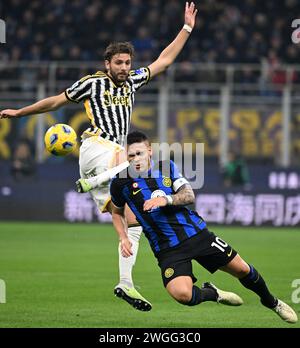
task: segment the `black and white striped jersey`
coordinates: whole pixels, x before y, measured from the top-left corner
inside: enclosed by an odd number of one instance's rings
[[[79,103],[83,100],[87,115],[90,121],[91,125],[84,133],[91,135],[101,135],[102,137],[123,145],[126,137],[129,131],[130,122],[134,103],[134,98],[135,92],[149,81],[150,77],[150,72],[148,68],[144,67],[131,71],[127,81],[117,86],[110,77],[106,73],[99,71],[93,75],[86,76],[76,82],[69,88],[65,92],[66,97],[71,101]]]

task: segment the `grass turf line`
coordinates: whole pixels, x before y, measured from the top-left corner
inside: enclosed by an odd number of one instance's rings
[[[154,304],[152,311],[146,313],[135,310],[122,300],[113,296],[113,289],[118,281],[118,270],[117,237],[111,225],[52,223],[0,223],[0,278],[6,282],[7,304],[0,304],[0,327],[94,327],[98,328],[127,327],[178,327],[300,327],[299,323],[292,325],[285,323],[271,311],[261,306],[255,294],[243,288],[237,280],[222,272],[211,275],[199,265],[194,262],[194,272],[198,279],[198,285],[205,281],[212,281],[222,289],[237,292],[244,300],[244,305],[240,307],[228,307],[213,303],[206,303],[193,307],[185,307],[175,302],[167,293],[163,287],[159,269],[145,237],[141,238],[140,249],[134,272],[134,279],[141,293]],[[299,271],[300,257],[299,249],[300,241],[300,233],[295,229],[217,227],[211,229],[218,235],[234,247],[246,261],[254,265],[264,277],[271,291],[280,298],[292,305],[299,316],[300,304],[291,304],[292,281],[300,277]]]

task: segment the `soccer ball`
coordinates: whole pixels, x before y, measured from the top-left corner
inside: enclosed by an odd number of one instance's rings
[[[76,133],[73,128],[68,125],[64,124],[55,124],[47,130],[44,137],[45,145],[47,150],[52,154],[56,156],[64,156],[72,152],[76,147],[77,142],[76,141],[77,137]]]

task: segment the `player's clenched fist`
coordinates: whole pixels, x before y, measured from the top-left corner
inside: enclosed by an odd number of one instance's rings
[[[19,110],[9,109],[4,110],[0,111],[0,119],[7,118],[18,117],[19,115]]]

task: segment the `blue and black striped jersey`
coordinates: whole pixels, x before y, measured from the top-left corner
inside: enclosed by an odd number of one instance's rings
[[[206,226],[205,222],[196,212],[189,209],[184,206],[167,206],[153,209],[147,212],[143,211],[143,205],[145,201],[155,197],[173,194],[177,192],[180,188],[188,182],[179,172],[174,162],[170,161],[161,161],[156,164],[152,164],[151,168],[145,177],[130,177],[130,170],[126,169],[126,172],[121,172],[112,180],[110,188],[112,201],[115,206],[121,208],[127,203],[135,215],[138,221],[142,226],[145,234],[148,239],[152,249],[156,255],[163,250],[175,247],[185,240],[201,232]],[[167,172],[164,168],[168,168]]]

